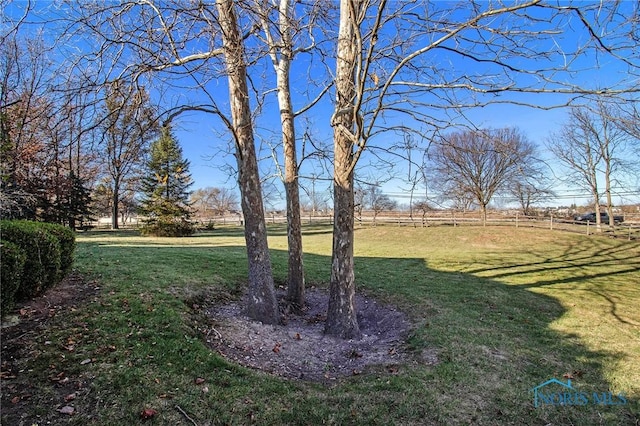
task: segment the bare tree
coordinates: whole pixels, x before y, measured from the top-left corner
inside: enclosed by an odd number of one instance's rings
[[[568,104],[585,94],[604,92],[610,94],[639,91],[630,77],[612,81],[605,90],[572,78],[578,58],[593,54],[605,55],[635,76],[638,70],[638,52],[628,38],[635,28],[636,8],[622,3],[572,4],[556,5],[535,0],[514,3],[484,2],[437,3],[394,2],[391,9],[385,0],[373,1],[341,0],[335,76],[335,103],[331,123],[334,129],[334,235],[329,309],[326,330],[329,334],[352,338],[358,334],[353,297],[356,288],[353,279],[353,169],[374,137],[390,130],[409,132],[423,125],[436,133],[456,120],[462,120],[465,108],[496,103],[522,104],[547,108]],[[529,102],[509,95],[521,93],[548,93],[556,96],[544,105],[542,99]],[[558,28],[582,32],[584,42],[571,49],[562,48],[575,39],[575,34],[565,35]],[[402,115],[415,125],[390,125],[385,117]]]
[[[429,211],[433,211],[434,209],[426,200],[422,200],[414,203],[413,202],[412,208],[421,212],[422,214],[422,226],[424,227],[426,223],[426,216]]]
[[[279,316],[266,236],[266,227],[251,117],[243,40],[240,33],[234,6],[232,0],[216,0],[218,16],[223,39],[223,47],[227,73],[232,120],[230,127],[236,144],[238,165],[238,180],[242,196],[241,202],[245,220],[245,237],[249,259],[250,299],[248,310],[249,316],[257,320],[271,324],[279,322]]]
[[[53,118],[54,101],[49,90],[52,76],[47,72],[50,65],[49,54],[41,38],[25,39],[17,35],[18,24],[9,31],[3,32],[0,47],[0,151],[0,166],[1,170],[0,191],[3,200],[2,209],[5,217],[35,218],[39,194],[44,189],[41,178],[46,175],[45,171],[48,155],[46,148],[48,129]]]
[[[317,4],[308,5],[305,10],[307,24],[302,26],[302,20],[295,17],[295,2],[291,0],[280,0],[279,2],[257,1],[253,5],[257,9],[264,35],[264,39],[276,76],[277,96],[280,113],[282,145],[284,156],[284,184],[286,201],[288,254],[287,299],[295,310],[300,311],[305,305],[305,291],[303,260],[299,174],[299,165],[297,156],[295,118],[318,102],[329,86],[325,87],[314,100],[300,110],[296,112],[292,101],[290,77],[294,57],[300,53],[312,51],[315,44],[311,35],[307,46],[295,46],[294,36],[299,38],[304,26],[310,35],[316,30],[314,23],[321,7]]]
[[[237,209],[238,207],[238,200],[236,194],[231,190],[227,188],[207,187],[197,189],[192,193],[191,198],[193,205],[197,215],[202,218],[208,218],[211,214],[218,215],[222,215]]]
[[[366,207],[371,210],[373,214],[373,224],[376,225],[376,219],[379,214],[384,211],[389,211],[394,209],[397,207],[397,203],[391,199],[388,195],[383,193],[378,183],[374,184],[369,184],[366,189],[365,196]]]
[[[613,107],[602,100],[597,100],[593,109],[586,107],[572,109],[568,121],[560,131],[550,136],[548,145],[550,149],[560,161],[568,170],[568,181],[571,185],[587,189],[595,200],[599,200],[604,195],[607,207],[610,227],[614,226],[613,204],[612,197],[612,185],[616,175],[624,171],[624,167],[627,162],[623,154],[629,138],[628,133],[618,125],[614,116]],[[594,209],[596,216],[596,226],[600,231],[601,227],[600,202],[594,201]],[[604,184],[604,191],[600,191],[601,177]]]
[[[354,171],[356,159],[354,149],[357,144],[356,128],[359,111],[356,105],[356,82],[355,77],[356,63],[360,50],[356,43],[357,31],[363,18],[358,15],[362,13],[360,4],[349,0],[341,0],[336,60],[335,87],[336,95],[334,111],[331,121],[334,131],[334,218],[332,260],[332,268],[330,282],[330,294],[325,333],[345,338],[359,338],[360,330],[356,315],[355,294],[353,238],[354,228]]]
[[[65,33],[66,37],[91,37],[97,47],[94,51],[80,50],[80,55],[70,53],[71,66],[80,70],[85,69],[86,87],[99,87],[114,81],[128,81],[140,86],[150,84],[163,96],[163,119],[167,124],[185,112],[203,112],[218,117],[230,133],[235,147],[238,181],[244,218],[249,270],[249,292],[248,313],[253,319],[275,324],[279,319],[269,256],[260,181],[254,143],[252,112],[249,105],[251,94],[247,80],[247,63],[252,62],[244,48],[244,43],[254,32],[253,23],[242,33],[233,2],[225,0],[208,3],[179,0],[172,2],[149,1],[124,1],[117,3],[67,2],[64,9],[69,23]],[[229,93],[229,105],[221,103],[214,88],[226,77]],[[191,90],[199,95],[193,98],[185,96]]]
[[[504,193],[515,198],[519,204],[524,215],[531,215],[533,206],[541,202],[548,201],[554,198],[553,183],[549,176],[551,172],[546,163],[538,159],[538,151],[535,146],[532,146],[532,151],[525,162],[519,166],[517,171],[506,185],[506,189]]]
[[[533,157],[533,145],[519,132],[515,129],[499,129],[497,130],[467,131],[459,132],[444,136],[435,143],[431,154],[432,166],[443,192],[456,191],[471,195],[480,208],[483,222],[486,223],[487,207],[493,197],[498,191],[507,189],[507,184],[514,179]]]
[[[517,200],[524,215],[528,216],[533,214],[532,208],[535,204],[552,199],[555,195],[550,182],[543,176],[536,177],[532,176],[520,175],[511,181],[508,185],[508,192]]]
[[[118,229],[121,203],[121,189],[128,185],[129,180],[139,178],[147,153],[150,142],[156,137],[158,130],[155,111],[150,104],[149,97],[145,90],[139,89],[132,85],[119,82],[114,82],[107,90],[104,111],[104,118],[100,121],[103,129],[102,144],[102,161],[110,179],[112,199],[111,225],[112,229]]]

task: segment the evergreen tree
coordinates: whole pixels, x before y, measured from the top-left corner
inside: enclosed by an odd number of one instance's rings
[[[164,126],[160,138],[151,144],[150,157],[146,165],[147,171],[142,183],[142,197],[140,212],[148,217],[143,231],[150,234],[166,236],[176,236],[189,235],[193,233],[193,228],[188,221],[190,217],[190,193],[189,188],[193,183],[189,170],[189,161],[183,158],[181,148],[176,140],[170,127]]]

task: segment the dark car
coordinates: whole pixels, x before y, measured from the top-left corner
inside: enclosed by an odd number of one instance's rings
[[[592,212],[578,216],[574,217],[576,221],[596,223],[596,212]],[[601,223],[605,224],[609,224],[609,215],[605,212],[600,212]],[[620,223],[624,221],[623,216],[614,216],[614,223]]]

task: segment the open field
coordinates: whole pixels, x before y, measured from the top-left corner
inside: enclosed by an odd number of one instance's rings
[[[244,288],[247,268],[242,230],[231,227],[205,232],[187,239],[142,238],[131,232],[90,232],[78,235],[76,270],[88,279],[92,295],[68,309],[58,309],[37,332],[23,336],[25,358],[3,382],[2,397],[2,424],[100,424],[123,425],[138,424],[145,407],[158,411],[148,424],[178,425],[249,424],[421,424],[639,425],[640,417],[640,242],[538,229],[506,227],[448,227],[418,228],[383,226],[356,230],[356,277],[358,290],[401,308],[410,316],[413,328],[407,343],[418,361],[392,368],[374,368],[360,375],[327,384],[280,379],[235,365],[206,348],[203,332],[208,326],[203,307],[239,297]],[[331,229],[321,226],[304,229],[305,263],[308,285],[326,288],[330,273]],[[534,406],[534,387],[552,378],[565,382],[570,375],[575,392],[590,396],[587,404]],[[286,232],[280,224],[270,229],[270,244],[276,282],[282,286],[286,276]],[[612,393],[610,404],[595,404],[592,393]],[[429,352],[438,362],[420,363],[420,353]],[[75,414],[65,415],[55,410],[72,405]],[[76,396],[66,401],[64,395],[73,391]]]

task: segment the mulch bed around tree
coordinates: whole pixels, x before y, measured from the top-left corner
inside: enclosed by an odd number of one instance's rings
[[[306,293],[306,306],[302,315],[284,312],[282,325],[267,325],[251,320],[243,314],[244,300],[232,302],[222,306],[211,306],[206,312],[213,324],[208,332],[207,341],[211,347],[225,357],[242,365],[279,376],[295,379],[328,382],[347,376],[359,375],[371,369],[382,370],[393,374],[414,358],[406,348],[405,340],[410,330],[410,322],[405,314],[391,306],[384,305],[371,298],[360,295],[355,296],[362,338],[355,340],[347,340],[325,335],[324,330],[328,300],[328,291],[319,289],[308,289]],[[278,293],[280,305],[284,306],[284,291]]]

